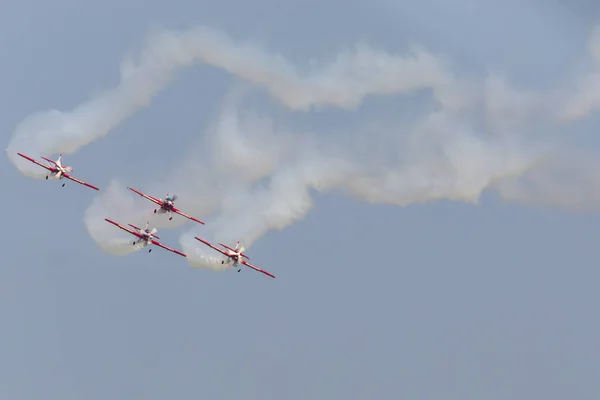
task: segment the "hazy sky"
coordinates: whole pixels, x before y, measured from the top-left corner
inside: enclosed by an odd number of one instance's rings
[[[277,1],[240,2],[156,1],[54,2],[10,0],[0,14],[0,127],[7,147],[39,157],[51,149],[65,152],[64,163],[74,166],[74,175],[102,188],[101,194],[73,183],[47,182],[26,177],[4,156],[1,173],[5,196],[4,262],[0,271],[0,311],[4,319],[0,349],[0,397],[8,399],[393,399],[596,399],[600,389],[596,373],[599,350],[597,238],[600,182],[596,176],[600,98],[600,34],[593,35],[600,5],[584,0],[555,5],[541,0],[377,1]],[[158,248],[121,255],[106,241],[131,239],[101,219],[142,223],[153,204],[125,193],[128,185],[157,196],[176,191],[181,207],[208,222],[203,226],[158,220],[161,242],[188,252],[190,261]],[[250,270],[214,272],[205,257],[217,255],[190,237],[229,241],[244,240],[252,262],[278,276],[275,280]],[[219,41],[213,41],[194,27],[215,28]],[[33,124],[20,124],[33,115],[50,111]]]

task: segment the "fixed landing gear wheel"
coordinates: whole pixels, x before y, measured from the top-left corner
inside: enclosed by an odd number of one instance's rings
[[[63,188],[65,185],[65,183],[63,183],[62,186]]]

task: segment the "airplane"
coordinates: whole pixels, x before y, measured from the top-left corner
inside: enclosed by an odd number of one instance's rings
[[[149,200],[160,206],[160,207],[153,210],[154,213],[169,213],[169,220],[173,219],[172,212],[173,212],[191,220],[199,223],[204,225],[204,222],[201,221],[184,213],[180,210],[174,207],[174,202],[178,197],[175,195],[171,196],[167,193],[164,200],[155,198],[151,196],[145,194],[137,190],[132,188],[127,188],[132,191]]]
[[[244,258],[249,260],[250,258],[242,252],[246,249],[243,247],[239,248],[240,242],[238,241],[236,245],[235,249],[220,243],[218,244],[223,247],[227,250],[225,251],[198,237],[194,238],[226,256],[229,259],[225,260],[221,260],[221,264],[228,264],[233,263],[233,267],[238,267],[239,264],[241,264],[263,273],[273,278],[276,278],[272,274],[257,267],[244,260]],[[239,267],[237,272],[241,272],[241,267]]]
[[[105,217],[105,221],[106,221],[132,234],[133,235],[139,238],[133,242],[134,246],[140,243],[145,247],[150,244],[153,244],[163,248],[186,258],[185,254],[167,246],[153,239],[161,239],[154,234],[157,232],[157,228],[154,227],[152,230],[148,230],[148,222],[143,230],[131,224],[127,224],[132,228],[136,230],[135,231],[121,225]],[[153,251],[149,248],[149,252]]]
[[[50,175],[59,180],[66,178],[76,182],[83,185],[99,191],[100,189],[94,186],[76,178],[68,174],[73,171],[73,167],[63,166],[62,163],[62,155],[61,153],[56,161],[49,159],[45,157],[40,157],[53,165],[46,165],[32,158],[21,153],[16,153],[20,156],[50,171],[50,174],[45,176],[47,181]],[[64,187],[66,183],[62,183],[62,187]]]

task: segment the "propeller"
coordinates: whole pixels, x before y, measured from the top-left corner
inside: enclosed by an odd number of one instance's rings
[[[174,194],[170,196],[169,193],[166,193],[165,200],[170,200],[174,202],[177,198],[178,196],[175,194]]]

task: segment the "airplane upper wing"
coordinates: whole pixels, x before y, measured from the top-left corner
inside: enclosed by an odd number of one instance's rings
[[[118,227],[123,230],[128,232],[138,237],[138,238],[142,238],[144,236],[139,233],[130,229],[127,228],[107,218],[104,220]]]
[[[184,257],[186,257],[186,254],[183,253],[167,246],[157,241],[152,239],[151,241],[154,245],[158,246],[175,253]]]
[[[16,153],[20,156],[42,167],[48,170],[54,172],[58,170],[54,167],[51,167],[40,162],[32,158],[21,153]]]
[[[69,179],[78,183],[96,190],[99,191],[100,189],[94,186],[79,179],[67,174],[68,173],[64,173],[63,176],[68,179]]]
[[[241,260],[240,262],[245,265],[255,270],[263,273],[273,278],[275,278],[275,276],[270,273],[255,266],[251,264],[244,260]]]
[[[162,205],[162,201],[158,199],[151,196],[145,194],[135,189],[129,187],[128,189],[149,200],[157,204],[158,205]]]
[[[57,163],[53,160],[45,157],[41,157],[41,158],[57,167],[58,167]]]
[[[174,207],[172,208],[172,212],[176,213],[191,220],[199,223],[204,225],[204,222],[201,221],[184,213],[178,209]]]
[[[228,254],[219,248],[204,240],[198,237],[195,237],[195,239],[199,241],[216,250],[226,256],[228,256]]]

